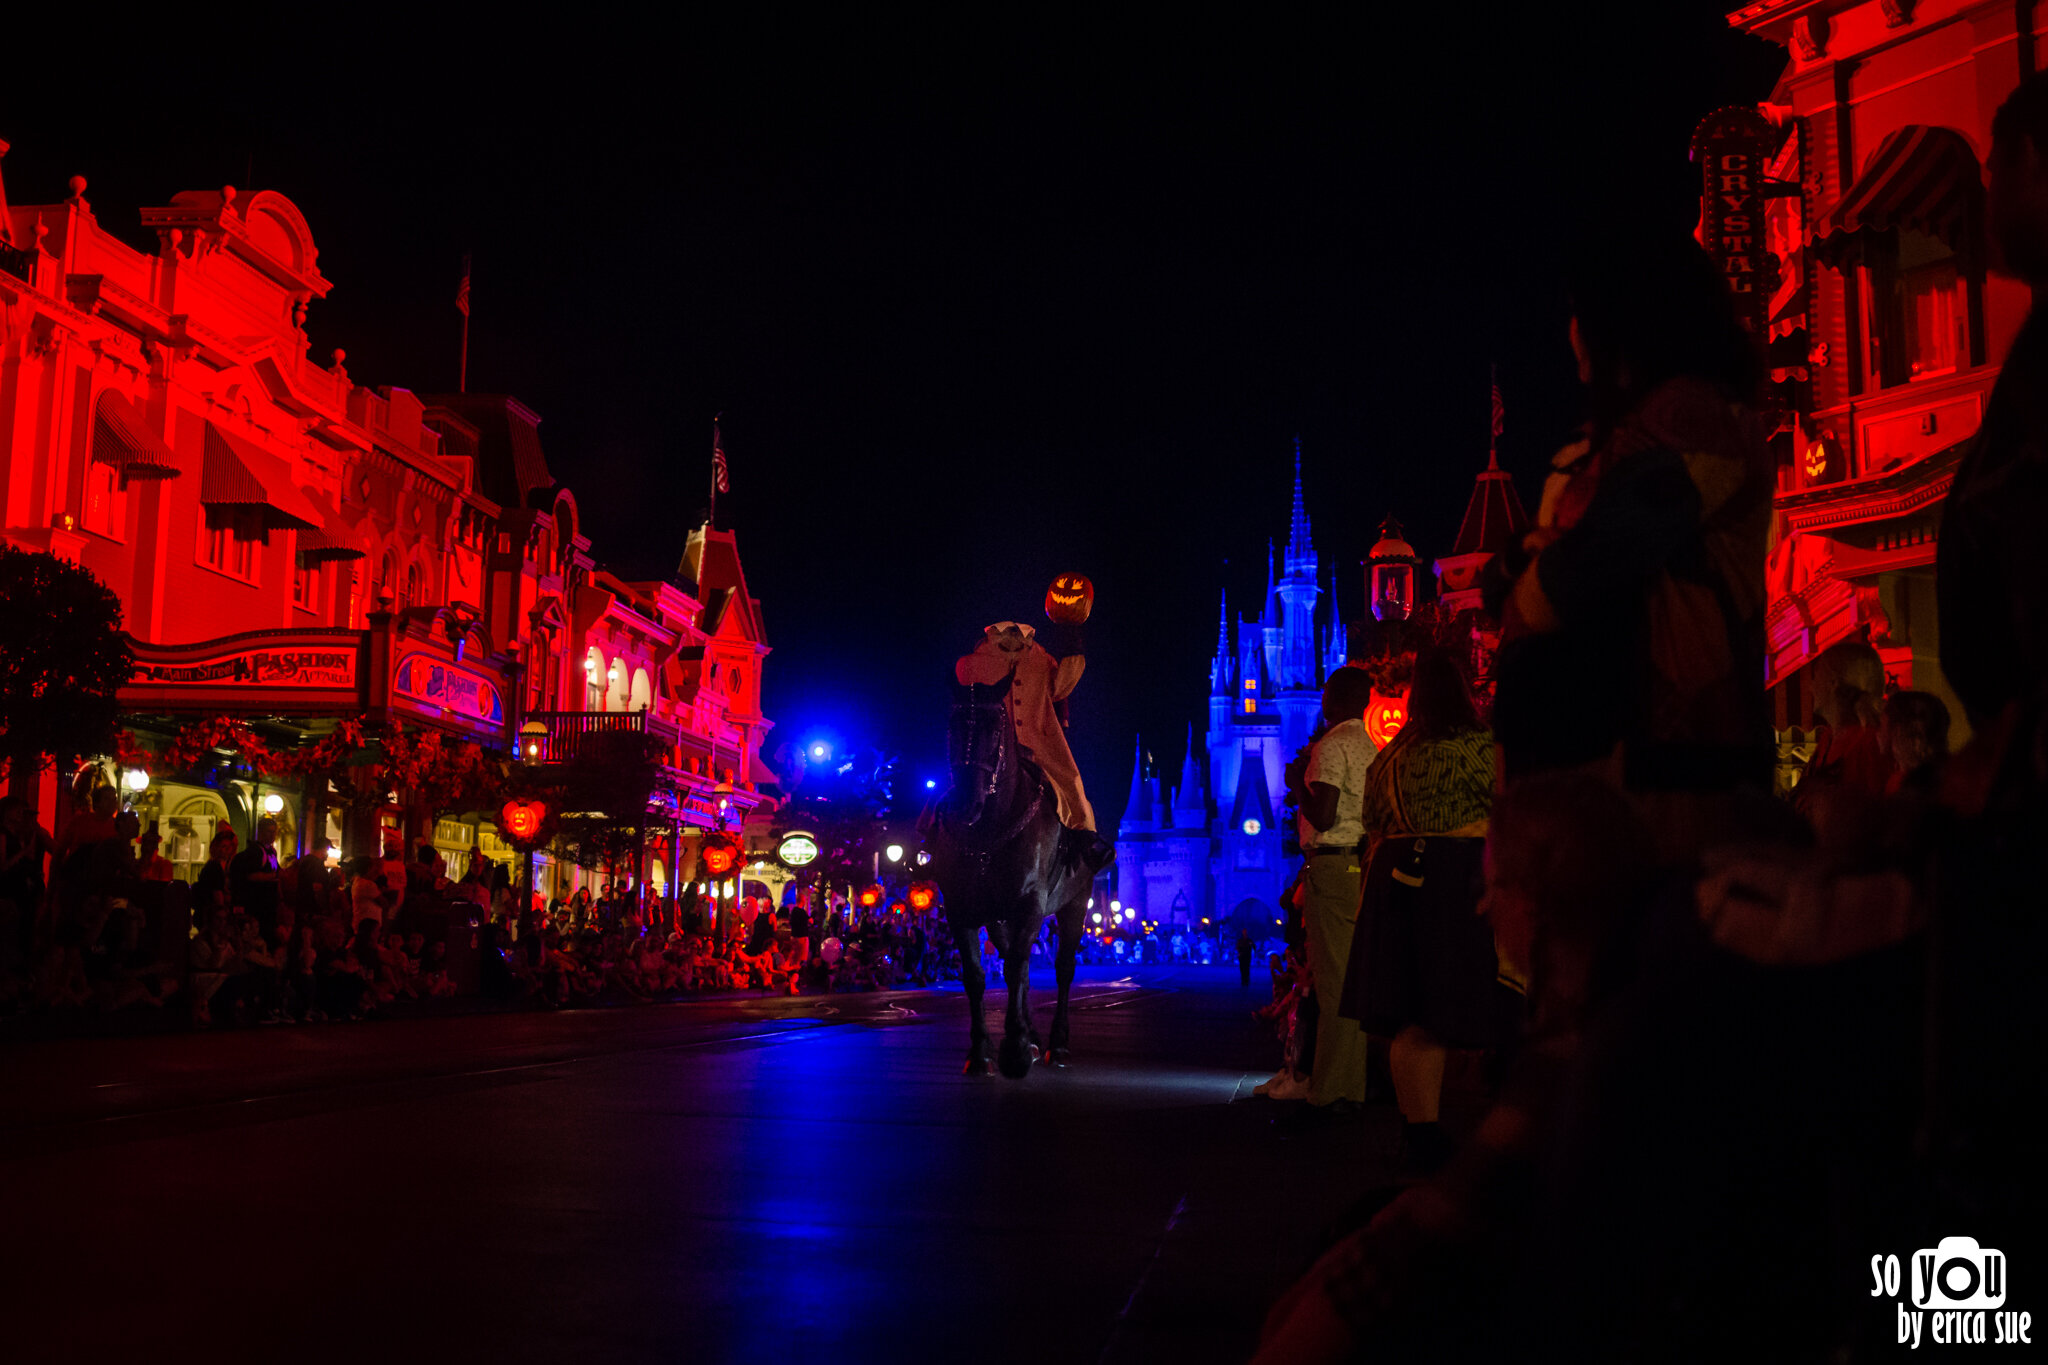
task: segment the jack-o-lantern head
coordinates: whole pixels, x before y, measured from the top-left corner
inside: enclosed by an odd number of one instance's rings
[[[1085,576],[1077,573],[1063,573],[1054,579],[1047,592],[1044,605],[1048,618],[1058,624],[1077,625],[1085,622],[1091,613],[1094,593],[1092,582]]]

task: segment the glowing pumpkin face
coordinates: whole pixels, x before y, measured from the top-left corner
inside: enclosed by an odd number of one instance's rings
[[[543,802],[532,800],[509,801],[500,809],[500,825],[515,843],[523,843],[533,841],[540,831],[547,815],[547,807]]]
[[[1091,613],[1094,593],[1092,582],[1085,576],[1075,573],[1064,573],[1055,578],[1047,591],[1044,606],[1048,618],[1058,624],[1077,625],[1085,622]]]
[[[739,863],[741,854],[739,846],[730,836],[714,835],[704,841],[700,849],[700,861],[707,872],[714,877],[721,877],[727,874]]]
[[[1368,734],[1376,746],[1383,748],[1398,734],[1406,720],[1405,697],[1387,697],[1375,690],[1365,711],[1364,722]]]
[[[913,882],[906,898],[911,909],[922,912],[930,909],[936,901],[936,891],[930,882]]]
[[[878,884],[871,884],[859,891],[857,898],[858,904],[863,908],[875,908],[881,904],[885,895],[884,889]]]

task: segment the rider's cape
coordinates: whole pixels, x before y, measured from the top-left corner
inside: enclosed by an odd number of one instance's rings
[[[1019,740],[1055,787],[1060,820],[1070,828],[1095,830],[1095,819],[1054,705],[1075,690],[1085,666],[1085,657],[1077,654],[1058,660],[1034,641],[1018,654],[1005,653],[986,637],[976,649],[956,662],[956,679],[963,685],[996,685],[1014,671],[1015,679],[1006,699]]]

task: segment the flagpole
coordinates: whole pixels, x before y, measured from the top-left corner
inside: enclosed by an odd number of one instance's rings
[[[1498,470],[1497,453],[1497,443],[1503,422],[1503,410],[1498,383],[1497,363],[1490,364],[1491,390],[1491,409],[1489,443],[1489,471]]]
[[[466,394],[467,351],[469,338],[470,322],[469,292],[470,288],[470,256],[465,252],[463,264],[463,274],[459,302],[463,317],[458,386],[458,394]]]
[[[706,530],[715,530],[716,503],[718,489],[718,454],[721,449],[721,441],[719,423],[722,419],[722,411],[714,416],[713,448],[714,456],[711,473],[710,491]]]

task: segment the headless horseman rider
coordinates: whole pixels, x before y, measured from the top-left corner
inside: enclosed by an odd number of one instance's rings
[[[1079,770],[1065,739],[1065,704],[1085,669],[1085,654],[1079,626],[1056,627],[1067,634],[1060,642],[1065,656],[1057,658],[1036,641],[1034,627],[1009,620],[986,627],[982,641],[956,664],[956,680],[963,685],[999,685],[1006,677],[1014,679],[1005,700],[1019,743],[1050,781],[1056,795],[1059,819],[1064,827],[1062,853],[1096,871],[1114,859],[1114,848],[1098,834]]]

